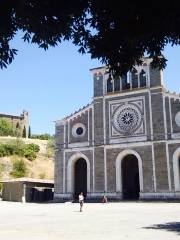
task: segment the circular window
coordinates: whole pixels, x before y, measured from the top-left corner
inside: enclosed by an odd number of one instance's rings
[[[78,127],[76,130],[77,135],[82,135],[83,133],[83,128],[82,127]]]
[[[119,132],[124,135],[129,135],[133,133],[140,127],[142,119],[141,113],[139,109],[139,108],[132,104],[127,104],[119,107],[118,107],[113,115],[113,125],[115,129]]]
[[[75,137],[83,137],[85,134],[86,129],[84,124],[80,123],[75,124],[72,128],[72,135]]]

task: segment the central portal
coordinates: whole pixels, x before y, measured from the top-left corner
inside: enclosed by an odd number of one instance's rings
[[[139,198],[140,187],[139,184],[139,173],[138,160],[133,154],[127,156],[123,159],[122,166],[122,179],[123,195],[123,199],[130,200],[134,200]]]
[[[80,159],[76,161],[75,166],[75,179],[74,183],[75,181],[74,192],[74,197],[77,201],[79,193],[82,192],[83,192],[83,193],[86,198],[87,190],[87,164],[85,159],[81,158]]]

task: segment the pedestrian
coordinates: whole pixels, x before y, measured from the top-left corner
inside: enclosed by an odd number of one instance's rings
[[[107,198],[106,194],[104,194],[102,199],[102,203],[107,203]]]
[[[84,198],[83,193],[82,191],[79,195],[80,211],[81,213],[82,211],[83,206],[84,202]]]

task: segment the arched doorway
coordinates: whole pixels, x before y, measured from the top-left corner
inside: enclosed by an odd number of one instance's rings
[[[139,178],[139,171],[138,160],[136,156],[132,154],[125,156],[122,161],[122,189],[123,199],[134,200],[139,198],[140,187]]]
[[[179,192],[180,190],[180,148],[176,149],[176,150],[173,155],[173,164],[174,180],[174,185],[175,191]]]
[[[83,193],[86,198],[87,190],[87,164],[85,159],[81,158],[75,162],[74,171],[74,198],[77,199],[80,192],[84,192]]]

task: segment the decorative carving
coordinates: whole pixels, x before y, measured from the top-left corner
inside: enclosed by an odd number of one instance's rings
[[[109,111],[110,120],[109,125],[110,123],[110,137],[112,138],[116,138],[124,136],[142,136],[146,134],[146,130],[145,109],[145,98],[143,97],[134,97],[136,98],[131,98],[119,100],[112,101],[109,103],[110,109],[109,107],[110,113]]]
[[[113,125],[116,130],[117,131],[124,135],[130,135],[134,133],[140,126],[142,117],[141,118],[141,113],[137,106],[136,106],[132,104],[126,104],[117,108],[113,115]]]

